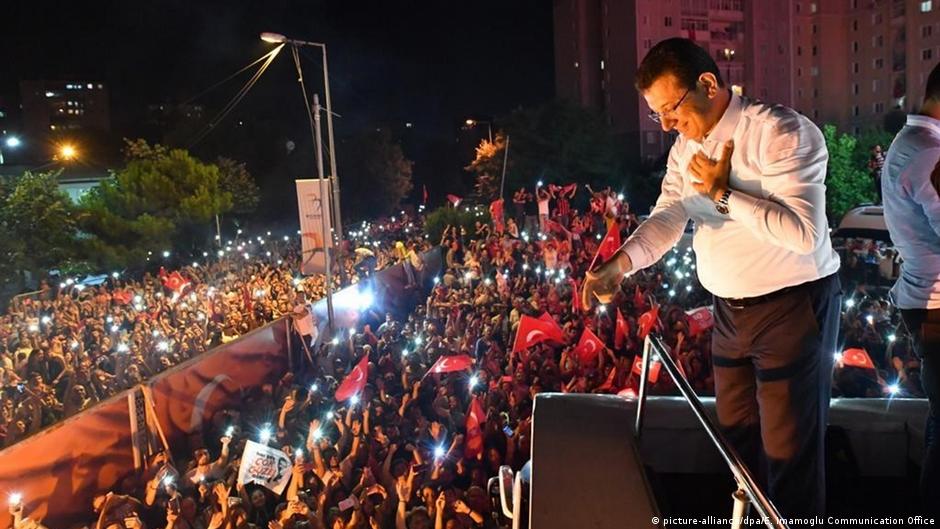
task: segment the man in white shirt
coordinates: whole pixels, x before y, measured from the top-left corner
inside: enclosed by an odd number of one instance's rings
[[[665,39],[650,50],[637,72],[637,88],[653,111],[650,115],[666,131],[678,130],[679,137],[669,153],[662,191],[650,216],[624,244],[614,258],[586,276],[582,297],[587,307],[594,296],[606,304],[625,276],[655,263],[678,242],[689,219],[695,221],[694,241],[700,282],[715,296],[712,346],[719,425],[784,517],[825,513],[824,443],[841,301],[841,287],[838,280],[839,258],[830,245],[825,208],[825,180],[828,155],[822,134],[812,122],[788,108],[755,102],[733,94],[722,81],[719,70],[707,52],[687,39]]]
[[[903,320],[913,339],[914,348],[921,360],[921,380],[930,405],[926,428],[925,454],[922,466],[921,487],[923,505],[931,514],[940,515],[940,449],[937,437],[940,433],[940,419],[937,408],[940,402],[940,359],[935,358],[940,352],[940,63],[928,77],[923,105],[919,114],[908,116],[906,125],[897,135],[887,153],[881,180],[885,220],[893,241],[903,260],[899,277],[891,292],[895,304],[901,311]]]

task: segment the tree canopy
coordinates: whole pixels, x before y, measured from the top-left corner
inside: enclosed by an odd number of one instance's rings
[[[94,237],[87,241],[90,258],[100,264],[115,265],[126,265],[132,262],[142,262],[148,251],[161,250],[187,251],[208,240],[214,216],[231,211],[233,204],[231,193],[222,188],[219,167],[196,160],[185,150],[151,146],[142,140],[128,142],[126,166],[85,196],[81,204],[84,211],[82,228]]]

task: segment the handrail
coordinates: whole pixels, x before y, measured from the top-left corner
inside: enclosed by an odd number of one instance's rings
[[[635,435],[639,441],[641,435],[647,392],[646,383],[651,357],[655,354],[663,367],[672,379],[730,469],[739,487],[739,491],[743,491],[754,505],[767,526],[774,529],[788,529],[788,525],[784,523],[779,513],[771,501],[761,489],[737,452],[715,426],[706,414],[704,407],[685,377],[680,373],[677,366],[663,343],[661,338],[650,333],[645,339],[643,351],[635,428]],[[739,506],[740,496],[737,492],[736,507]],[[738,520],[734,526],[740,525]],[[737,516],[737,507],[734,512]]]

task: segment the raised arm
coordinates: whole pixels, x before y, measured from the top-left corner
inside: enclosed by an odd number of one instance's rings
[[[769,199],[755,197],[744,192],[732,189],[728,202],[730,217],[741,222],[762,239],[801,255],[812,254],[823,239],[828,237],[825,203],[825,184],[828,156],[823,135],[816,127],[801,117],[794,116],[777,124],[765,134],[769,139],[760,148],[762,174],[761,183],[764,190],[771,194]]]

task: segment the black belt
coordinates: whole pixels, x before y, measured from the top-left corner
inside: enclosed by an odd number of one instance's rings
[[[826,277],[804,283],[787,287],[759,296],[744,298],[726,298],[716,297],[724,302],[728,306],[733,309],[741,309],[773,300],[785,294],[799,290],[815,284],[829,278]]]

